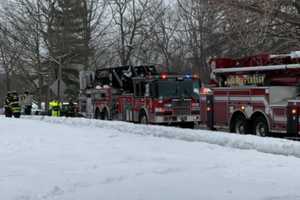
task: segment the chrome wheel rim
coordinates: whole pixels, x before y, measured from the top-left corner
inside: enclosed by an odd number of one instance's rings
[[[108,120],[108,116],[106,112],[105,111],[103,118],[104,120]]]
[[[245,127],[243,123],[242,122],[238,122],[240,123],[237,123],[235,129],[236,133],[241,134],[245,134]]]
[[[260,122],[260,123],[257,124],[255,130],[255,132],[257,136],[265,136],[266,134],[266,128],[264,124]]]
[[[146,116],[142,116],[141,120],[141,124],[147,124],[147,120]]]

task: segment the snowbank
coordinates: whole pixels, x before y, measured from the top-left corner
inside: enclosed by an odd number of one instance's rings
[[[265,140],[267,144],[274,139],[264,139],[252,137],[243,137],[220,133],[211,133],[207,131],[187,130],[172,128],[145,126],[116,122],[106,122],[90,120],[56,118],[8,119],[0,116],[0,200],[117,200],[181,200],[185,199],[192,200],[251,200],[300,200],[300,193],[298,185],[300,174],[298,167],[300,163],[300,159],[293,156],[285,156],[262,153],[252,150],[242,150],[224,147],[203,142],[185,142],[189,141],[207,141],[211,143],[221,143],[228,146],[242,146],[242,140],[245,144],[245,138],[249,140],[257,140],[255,144]],[[280,142],[273,141],[274,146]],[[166,138],[176,138],[180,140]],[[249,142],[249,147],[253,142]],[[159,136],[154,137],[148,135]]]
[[[88,127],[117,130],[115,131],[130,133],[138,135],[148,136],[161,137],[186,141],[191,142],[201,142],[239,149],[250,150],[255,150],[259,152],[282,155],[287,156],[294,156],[300,158],[300,143],[295,141],[273,138],[265,138],[249,135],[238,135],[220,132],[215,132],[204,130],[199,130],[183,129],[172,127],[155,126],[145,125],[139,125],[130,123],[114,121],[103,121],[90,119],[74,118],[56,118],[41,116],[34,116],[30,117],[27,117],[27,119],[44,121],[44,122],[57,124],[62,124],[71,126]]]

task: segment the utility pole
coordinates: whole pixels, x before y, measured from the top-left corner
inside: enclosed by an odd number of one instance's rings
[[[66,27],[67,23],[66,18],[66,0],[63,0],[62,3],[62,15],[63,25],[62,32],[63,30],[62,37],[62,53],[65,54],[66,54],[66,46],[65,42],[66,38]],[[62,79],[62,59],[64,56],[59,58],[59,62],[58,77],[58,99],[60,103],[62,101],[62,97],[60,89],[61,89]]]
[[[36,62],[38,66],[37,65],[38,71],[38,83],[39,87],[38,96],[38,105],[40,109],[41,107],[41,106],[43,98],[42,99],[43,93],[43,81],[44,83],[43,76],[41,63],[40,52],[40,29],[41,17],[40,0],[36,0],[37,8],[37,13],[36,18],[37,16],[36,25],[36,39],[35,39],[36,44],[36,48],[35,50],[37,62]]]
[[[61,90],[62,74],[62,59],[60,56],[59,60],[58,69],[58,83],[57,85],[58,89],[57,87],[58,95],[58,100],[60,103],[62,99]]]
[[[57,93],[57,97],[59,101],[62,101],[63,99],[63,91],[61,91],[62,87],[65,87],[63,86],[62,73],[63,63],[63,59],[70,55],[71,54],[65,54],[61,56],[60,56],[57,58],[56,58],[49,56],[48,59],[53,61],[57,64],[58,68],[57,77],[57,87],[56,89]]]
[[[6,80],[6,91],[7,93],[10,89],[10,72],[9,67],[7,63],[4,63],[5,72],[6,78],[5,76]]]

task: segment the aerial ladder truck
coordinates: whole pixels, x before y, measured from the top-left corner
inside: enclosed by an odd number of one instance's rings
[[[165,73],[158,73],[155,66],[145,66],[122,66],[110,68],[99,69],[94,72],[81,72],[80,76],[81,88],[79,100],[81,114],[85,117],[106,120],[115,120],[147,124],[176,125],[189,128],[193,128],[195,124],[200,122],[200,99],[199,93],[200,81],[196,76],[188,75],[177,75]]]
[[[241,134],[252,134],[262,136],[268,136],[271,132],[284,137],[298,137],[300,133],[300,125],[299,121],[300,107],[300,52],[293,52],[289,54],[274,55],[270,54],[264,54],[247,57],[239,59],[221,58],[211,59],[209,63],[212,69],[210,89],[202,90],[200,100],[201,114],[201,124],[213,130],[226,130]]]

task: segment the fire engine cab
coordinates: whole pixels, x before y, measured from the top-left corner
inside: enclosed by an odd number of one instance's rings
[[[146,124],[176,124],[185,127],[193,128],[194,124],[200,121],[200,115],[199,92],[200,82],[197,77],[189,75],[170,75],[166,73],[159,74],[154,66],[122,66],[118,67],[97,70],[94,72],[80,72],[80,85],[81,89],[79,101],[81,114],[86,117],[107,120],[116,120],[141,123]]]
[[[208,92],[202,92],[200,100],[201,109],[206,111],[202,112],[201,119],[210,129],[226,129],[232,132],[243,134],[253,134],[261,136],[266,136],[271,133],[278,133],[285,137],[298,137],[300,133],[299,115],[300,113],[300,52],[291,52],[293,53],[278,55],[264,54],[238,59],[223,58],[211,59],[210,63],[212,70],[212,81],[214,84]]]

